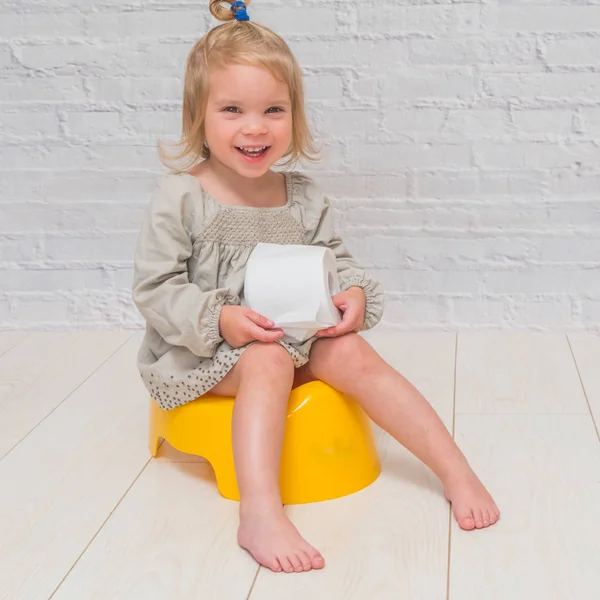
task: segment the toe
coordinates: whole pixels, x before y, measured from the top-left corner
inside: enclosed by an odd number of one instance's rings
[[[302,550],[298,550],[298,556],[300,559],[304,571],[308,571],[312,569],[312,563],[310,558],[306,552]]]
[[[322,555],[321,555],[317,553],[316,555],[312,557],[311,561],[312,563],[312,567],[316,569],[322,569],[325,565],[325,560]]]
[[[278,559],[283,571],[287,573],[291,573],[294,572],[294,568],[291,563],[287,556],[282,556],[278,558]]]
[[[309,547],[307,554],[310,559],[312,566],[312,568],[316,569],[320,569],[324,567],[325,561],[323,557],[315,548]]]
[[[303,572],[304,570],[300,557],[296,553],[288,555],[288,558],[290,562],[293,567],[295,572]]]
[[[475,518],[475,524],[478,529],[483,527],[483,518],[481,509],[478,508],[473,511]]]
[[[280,563],[277,558],[272,558],[272,559],[262,562],[264,561],[258,561],[262,564],[270,569],[275,572],[281,572],[282,570]]]
[[[455,512],[455,516],[458,523],[461,528],[465,530],[471,530],[475,528],[475,522],[472,511],[469,509],[457,509]]]
[[[483,525],[484,527],[488,527],[491,523],[491,520],[490,515],[488,509],[483,509],[482,511]]]

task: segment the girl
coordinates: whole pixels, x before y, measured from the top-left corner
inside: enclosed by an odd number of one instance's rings
[[[156,401],[166,410],[195,399],[210,390],[212,394],[236,397],[232,427],[235,467],[241,496],[238,541],[261,564],[275,571],[304,571],[325,566],[323,557],[303,539],[283,511],[278,488],[279,464],[288,396],[292,388],[316,378],[357,399],[369,416],[439,475],[461,528],[483,528],[496,522],[500,512],[428,402],[405,378],[388,365],[357,332],[374,327],[383,314],[382,286],[361,269],[334,232],[330,205],[311,178],[296,172],[275,172],[271,167],[283,158],[286,165],[315,154],[305,117],[301,72],[286,42],[270,30],[249,20],[244,3],[236,1],[227,10],[220,0],[210,0],[211,14],[227,23],[216,27],[195,44],[188,58],[184,86],[182,151],[175,156],[189,163],[162,178],[153,195],[136,249],[133,299],[148,324],[138,361],[142,379]],[[324,245],[335,251],[342,291],[332,299],[344,315],[340,324],[299,345],[282,342],[283,333],[264,317],[242,306],[244,267],[257,242]]]

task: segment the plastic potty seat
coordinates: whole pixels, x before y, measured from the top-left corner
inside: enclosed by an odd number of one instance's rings
[[[298,504],[323,501],[344,496],[365,488],[377,479],[381,470],[370,421],[356,401],[342,394],[321,381],[313,381],[292,390],[289,400],[282,452],[280,478],[280,491],[283,504]],[[152,399],[150,405],[149,450],[156,457],[160,437],[179,451],[201,456],[210,462],[215,472],[218,489],[222,496],[231,500],[240,500],[233,460],[231,426],[234,398],[214,396],[207,394],[182,406],[165,411]]]

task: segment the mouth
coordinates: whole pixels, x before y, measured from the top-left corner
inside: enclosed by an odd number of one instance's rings
[[[236,147],[236,150],[242,154],[245,157],[253,161],[258,160],[264,157],[270,148],[270,146],[248,146],[244,147]]]

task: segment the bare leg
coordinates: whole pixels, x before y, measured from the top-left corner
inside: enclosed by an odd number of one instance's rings
[[[293,364],[287,352],[279,344],[263,344],[257,343],[247,349],[231,372],[213,389],[211,393],[236,396],[232,425],[233,447],[236,475],[240,493],[240,526],[238,532],[238,543],[249,551],[259,563],[276,571],[297,572],[324,567],[324,558],[304,540],[284,512],[279,491],[280,460],[287,404],[294,376]]]
[[[384,361],[366,341],[355,333],[335,338],[322,338],[313,345],[309,364],[311,372],[318,378],[354,398],[360,403],[372,420],[387,431],[433,471],[443,483],[447,499],[452,502],[455,516],[460,526],[464,529],[487,527],[498,520],[500,513],[492,498],[473,471],[441,420],[426,399],[399,373]]]

